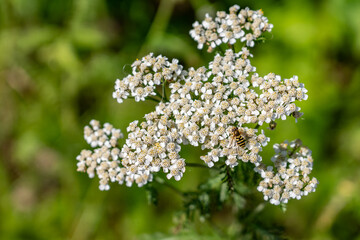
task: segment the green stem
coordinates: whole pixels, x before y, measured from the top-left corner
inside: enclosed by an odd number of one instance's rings
[[[152,22],[150,29],[148,32],[144,42],[139,52],[139,56],[143,56],[144,55],[148,52],[149,46],[154,43],[156,39],[163,39],[167,26],[169,22],[176,3],[178,1],[170,0],[160,0],[162,1],[157,1],[159,2],[157,10],[153,21]]]
[[[198,163],[186,163],[186,166],[190,167],[194,167],[205,168],[209,169],[209,167],[205,165]]]
[[[156,102],[161,102],[159,100],[151,97],[149,97],[145,98]]]
[[[234,191],[234,183],[232,178],[231,171],[229,166],[226,166],[226,174],[227,180],[226,180],[228,187],[229,190],[232,194]]]
[[[198,163],[186,163],[186,166],[189,167],[196,167],[210,169],[214,169],[218,170],[220,169],[214,166],[212,167],[211,168],[206,165]]]
[[[164,79],[162,86],[162,93],[164,94],[162,94],[166,102],[168,102],[168,100],[166,94],[166,82]]]
[[[149,96],[144,99],[151,100],[157,102],[161,102],[159,100],[150,96]],[[127,97],[130,99],[134,99],[135,98],[131,96]]]
[[[222,54],[220,55],[224,56],[225,54],[225,52],[220,45],[219,47],[218,45],[217,49],[219,49]]]
[[[289,157],[292,157],[299,148],[301,146],[296,146],[298,147],[295,147],[289,155]]]
[[[155,88],[154,91],[156,93],[156,97],[157,95],[161,100],[162,101],[164,97],[163,98],[163,94],[162,96]]]

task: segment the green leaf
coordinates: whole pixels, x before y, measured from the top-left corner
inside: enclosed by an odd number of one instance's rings
[[[241,194],[234,193],[233,195],[233,199],[235,204],[239,209],[243,209],[245,206],[246,202],[245,198],[240,195]]]
[[[222,184],[222,179],[224,176],[224,174],[219,174],[216,176],[211,178],[210,177],[208,181],[204,183],[199,186],[199,190],[204,190],[219,189],[221,184]]]
[[[239,193],[240,194],[245,194],[250,192],[248,191],[251,191],[247,185],[246,185],[242,182],[237,181],[235,185],[234,184],[235,191]]]

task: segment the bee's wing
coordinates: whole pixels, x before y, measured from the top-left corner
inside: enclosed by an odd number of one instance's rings
[[[229,143],[228,147],[229,149],[232,145],[233,147],[235,136],[233,135],[232,134],[231,139]]]

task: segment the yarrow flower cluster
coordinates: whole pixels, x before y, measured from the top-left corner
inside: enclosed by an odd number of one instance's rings
[[[153,53],[150,54],[144,57],[141,60],[137,60],[131,65],[132,69],[132,74],[130,74],[122,80],[117,79],[115,83],[115,90],[113,93],[113,98],[117,99],[118,102],[121,103],[130,96],[136,99],[134,101],[145,101],[145,98],[157,95],[156,88],[157,85],[160,85],[167,81],[176,81],[180,78],[183,73],[183,67],[178,64],[179,60],[173,59],[170,63],[167,58],[160,55],[156,57],[153,56]]]
[[[262,10],[253,11],[248,8],[242,9],[237,5],[235,5],[229,9],[230,13],[228,15],[226,12],[222,11],[217,12],[215,19],[206,14],[205,18],[200,24],[197,20],[193,25],[193,28],[190,32],[191,37],[198,43],[198,49],[202,49],[204,45],[208,45],[208,51],[211,52],[215,47],[225,43],[232,45],[235,44],[238,39],[242,42],[246,42],[246,46],[250,47],[254,47],[255,43],[255,40],[259,38],[264,31],[272,31],[273,25],[268,23],[268,19],[264,16]]]
[[[302,145],[301,140],[296,140],[289,143],[287,140],[280,144],[273,145],[276,155],[271,159],[275,166],[275,169],[271,166],[266,167],[262,166],[256,169],[261,175],[262,180],[257,189],[264,194],[264,199],[270,201],[270,203],[277,205],[281,203],[287,203],[289,199],[301,199],[302,196],[305,196],[312,192],[314,192],[318,184],[318,180],[315,178],[310,179],[309,175],[312,171],[313,161],[310,150]]]
[[[203,67],[196,70],[190,69],[188,75],[182,83],[176,83],[170,84],[171,93],[169,107],[178,129],[186,142],[194,146],[201,145],[202,149],[208,149],[209,151],[207,155],[200,157],[210,167],[222,157],[227,157],[226,164],[232,167],[238,165],[237,158],[245,162],[249,161],[257,165],[261,160],[260,152],[262,146],[266,146],[269,139],[264,135],[263,131],[257,136],[258,130],[253,128],[241,127],[246,123],[255,123],[256,121],[252,117],[255,109],[249,109],[249,105],[253,104],[253,100],[260,96],[252,89],[250,89],[249,73],[254,72],[255,68],[251,66],[248,58],[249,53],[245,47],[242,51],[236,54],[231,50],[227,50],[224,57],[216,55],[214,61],[210,62],[208,70]],[[236,148],[233,144],[229,144],[231,139],[231,129],[235,126],[240,127],[247,137],[247,146],[244,148]]]
[[[260,77],[250,60],[253,56],[248,48],[244,47],[238,52],[228,48],[223,54],[216,53],[212,61],[206,66],[184,70],[175,58],[171,63],[164,56],[154,57],[152,53],[133,63],[131,74],[121,80],[117,79],[113,96],[120,103],[129,96],[138,101],[151,99],[159,102],[154,111],[146,114],[143,121],[132,121],[127,128],[128,136],[120,151],[117,140],[123,136],[120,130],[114,128],[109,124],[104,124],[102,129],[98,121],[92,120],[85,128],[85,139],[95,151],[83,150],[78,157],[78,171],[86,171],[91,178],[97,175],[100,179],[100,190],[109,190],[109,182],[125,183],[128,187],[134,184],[140,187],[153,180],[153,174],[161,171],[165,173],[168,179],[173,178],[178,181],[183,177],[186,167],[186,161],[179,154],[182,145],[190,144],[208,151],[200,158],[210,169],[218,162],[233,168],[241,162],[250,162],[263,179],[258,188],[264,195],[264,199],[275,205],[286,202],[291,198],[298,198],[315,190],[318,181],[314,178],[310,180],[308,176],[312,168],[311,152],[297,142],[277,144],[273,145],[277,154],[272,159],[275,165],[275,171],[263,163],[260,153],[270,140],[261,127],[267,123],[272,130],[276,125],[276,121],[283,120],[290,116],[296,119],[303,116],[295,102],[308,99],[306,87],[295,77],[284,79],[273,73]],[[237,39],[252,47],[255,39],[265,31],[271,31],[272,26],[264,16],[261,10],[253,11],[246,8],[242,10],[236,5],[230,8],[230,14],[218,12],[214,22],[208,15],[201,25],[195,22],[191,35],[199,44],[199,49],[207,42],[212,49],[221,42],[234,44]],[[240,147],[234,134],[234,128],[244,140],[244,145]],[[170,93],[169,99],[165,94],[168,85]],[[163,89],[161,94],[157,88]]]
[[[160,171],[161,168],[166,173],[168,178],[174,177],[176,180],[180,180],[185,170],[185,160],[179,156],[181,138],[179,134],[176,130],[172,121],[163,117],[165,116],[160,117],[154,112],[146,115],[147,121],[138,124],[138,121],[132,122],[127,129],[129,133],[128,138],[121,151],[122,163],[126,168],[134,168],[133,176],[127,179],[127,185],[131,185],[134,180],[140,186],[146,184],[152,177],[151,173]],[[144,176],[140,179],[138,179],[138,175],[142,175]]]
[[[93,151],[89,150],[82,150],[76,159],[78,160],[77,167],[77,171],[83,172],[87,172],[90,178],[94,178],[95,174],[100,178],[100,190],[107,190],[110,188],[108,184],[109,180],[112,182],[116,182],[123,171],[119,166],[119,156],[120,150],[118,147],[118,140],[124,136],[119,129],[115,129],[111,124],[105,123],[102,128],[99,122],[95,120],[90,121],[90,126],[85,126],[84,131],[84,138],[91,147],[95,148]]]

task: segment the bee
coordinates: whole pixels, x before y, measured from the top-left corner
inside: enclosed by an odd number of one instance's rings
[[[236,145],[242,148],[244,148],[246,144],[246,140],[244,136],[243,137],[243,132],[238,129],[237,127],[233,127],[231,130],[232,137],[231,142],[232,145],[234,138],[236,141]]]
[[[277,125],[275,121],[271,121],[269,124],[268,130],[269,129],[270,130],[274,130],[275,129]]]

